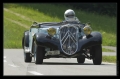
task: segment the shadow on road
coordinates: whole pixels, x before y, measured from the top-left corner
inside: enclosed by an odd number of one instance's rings
[[[43,64],[36,64],[39,65],[95,65],[92,63],[82,63],[84,64],[73,63],[61,62],[43,62]],[[102,64],[100,65],[104,65],[106,64]],[[32,63],[34,63],[33,61]]]

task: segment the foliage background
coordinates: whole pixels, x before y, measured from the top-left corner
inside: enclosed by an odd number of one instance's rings
[[[59,4],[61,3],[55,3],[55,5],[62,5],[71,6],[75,8],[76,9],[80,9],[84,11],[97,13],[103,15],[116,16],[117,16],[117,3],[113,3],[107,2],[109,3],[65,3]]]

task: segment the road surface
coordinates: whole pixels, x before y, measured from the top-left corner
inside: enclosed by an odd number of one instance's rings
[[[92,75],[94,76],[99,75],[112,76],[116,76],[117,72],[117,69],[116,64],[112,63],[104,63],[104,62],[100,65],[93,65],[93,62],[90,60],[88,60],[86,59],[84,64],[77,64],[77,62],[76,58],[65,58],[67,59],[63,58],[56,58],[44,59],[43,64],[41,65],[37,65],[33,62],[35,61],[33,59],[31,63],[25,63],[24,61],[23,50],[21,49],[4,49],[4,53],[3,60],[4,60],[3,64],[4,70],[3,75],[6,76],[10,75],[14,76],[21,75],[26,76],[31,75],[35,76],[33,75],[40,76],[50,76],[48,75],[57,76],[62,76],[66,75],[73,76],[77,76]]]

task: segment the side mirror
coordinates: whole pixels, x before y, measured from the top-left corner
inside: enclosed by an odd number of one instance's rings
[[[32,26],[36,26],[38,24],[35,20],[32,25]]]
[[[34,24],[38,24],[35,20],[33,23]]]

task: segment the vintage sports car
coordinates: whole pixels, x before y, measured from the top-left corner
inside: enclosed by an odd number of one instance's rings
[[[36,22],[33,22],[33,23],[29,30],[26,30],[23,35],[22,41],[22,45],[24,52],[24,61],[26,62],[30,62],[32,61],[32,57],[34,57],[35,64],[42,64],[44,59],[53,58],[76,58],[76,62],[80,63],[84,63],[85,62],[85,58],[92,59],[94,65],[100,65],[102,61],[102,47],[101,49],[102,41],[102,37],[100,33],[101,32],[93,31],[92,33],[92,30],[89,24],[85,24],[74,22],[44,22],[40,23]]]

